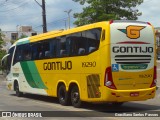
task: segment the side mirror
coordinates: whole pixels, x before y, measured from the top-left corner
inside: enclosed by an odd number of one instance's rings
[[[9,55],[10,54],[6,54],[1,60],[0,68],[1,74],[6,73],[6,75],[8,70],[7,69],[7,59]]]

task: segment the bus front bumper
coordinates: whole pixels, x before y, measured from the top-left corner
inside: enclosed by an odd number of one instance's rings
[[[11,80],[7,80],[6,86],[8,90],[14,90],[13,83]]]

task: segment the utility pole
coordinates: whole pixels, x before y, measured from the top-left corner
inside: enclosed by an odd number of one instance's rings
[[[46,17],[46,11],[45,4],[45,0],[42,0],[42,5],[40,4],[35,0],[35,1],[42,9],[42,14],[43,28],[43,33],[46,33],[47,31]]]
[[[45,0],[42,0],[42,11],[43,23],[43,33],[46,33],[47,31],[46,16],[46,12],[45,5]]]

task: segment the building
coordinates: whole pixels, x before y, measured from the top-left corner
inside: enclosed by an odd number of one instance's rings
[[[32,26],[23,26],[19,27],[20,28],[16,31],[2,31],[2,32],[5,36],[4,40],[8,41],[9,39],[9,41],[12,40],[16,40],[23,37],[27,37],[36,35],[42,33],[40,32],[34,31],[32,28]]]
[[[2,33],[4,36],[4,38],[3,38],[6,43],[5,49],[7,49],[8,51],[8,49],[11,45],[11,40],[12,42],[18,40],[20,38],[22,38],[36,35],[41,33],[43,32],[38,32],[33,30],[32,27],[33,26],[21,26],[16,30],[18,31],[2,31]]]
[[[32,32],[33,30],[32,31],[32,26],[20,26],[19,29],[20,32]]]

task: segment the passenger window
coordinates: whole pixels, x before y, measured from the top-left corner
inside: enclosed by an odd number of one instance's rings
[[[17,46],[16,52],[16,56],[15,61],[16,62],[24,60],[35,60],[52,58],[61,57],[76,56],[80,56],[89,54],[97,50],[99,46],[101,34],[101,28],[94,28],[96,29],[92,29],[81,32],[79,32],[63,36],[55,38],[53,38],[30,44],[21,45]]]
[[[50,56],[51,58],[55,58],[57,55],[57,40],[55,39],[51,39],[49,40],[50,52]]]
[[[36,60],[39,59],[39,53],[38,49],[39,43],[33,43],[32,45],[31,43],[32,55],[32,60]]]
[[[66,41],[67,39],[67,47],[69,55],[70,56],[77,56],[78,54],[79,44],[78,46],[79,42],[79,39],[81,35],[80,33],[74,33],[76,34],[71,34],[67,36]]]
[[[38,43],[32,44],[32,60],[36,60],[40,59],[51,58],[52,54],[50,50],[50,46],[49,41],[43,41]]]
[[[25,44],[27,45],[22,45],[22,49],[23,53],[22,52],[23,58],[22,56],[23,60],[31,60],[31,48],[30,44]]]
[[[66,41],[66,37],[64,36],[59,38],[61,39],[58,41],[58,56],[61,57],[67,57],[68,55],[67,45]]]
[[[87,39],[87,48],[86,48],[88,53],[94,52],[94,51],[98,49],[100,41],[101,31],[101,29],[100,29],[96,28],[98,29],[93,29],[86,31],[85,32],[85,36],[86,34],[85,38]]]
[[[98,49],[100,41],[101,32],[101,28],[95,28],[97,29],[93,29],[85,31],[72,34],[68,35],[67,36],[66,38],[67,42],[67,46],[70,46],[68,47],[69,55],[69,56],[82,55],[83,55],[93,52]]]
[[[20,61],[22,61],[22,56],[23,52],[22,54],[22,49],[21,45],[18,45],[16,48],[14,60],[14,64]]]
[[[41,41],[38,45],[38,59],[43,59],[45,55],[44,47],[42,42]]]
[[[32,53],[30,44],[25,44],[23,45],[18,45],[16,48],[14,60],[14,63],[12,64],[14,64],[21,61],[31,60]]]
[[[47,42],[43,42],[43,48],[44,54],[44,58],[51,58],[51,53],[50,48],[49,41],[45,41]]]

